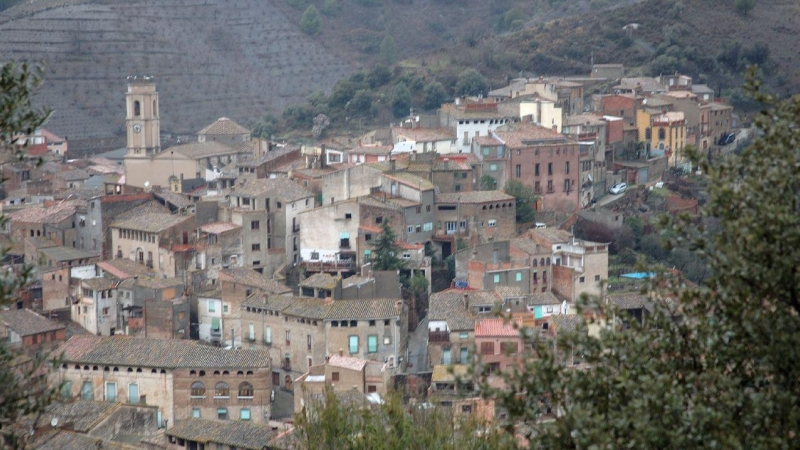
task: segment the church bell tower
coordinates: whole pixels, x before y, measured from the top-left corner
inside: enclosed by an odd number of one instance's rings
[[[126,159],[143,159],[151,157],[161,152],[160,138],[159,99],[152,77],[131,76],[127,78],[128,86],[126,97],[126,120],[127,150]]]

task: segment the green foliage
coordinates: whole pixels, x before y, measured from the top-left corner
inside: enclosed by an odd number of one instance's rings
[[[366,76],[365,81],[372,89],[382,86],[386,84],[391,80],[392,76],[391,72],[387,66],[382,64],[378,64],[373,67]]]
[[[396,243],[397,237],[390,225],[390,220],[384,219],[381,225],[381,233],[372,243],[371,262],[372,260],[374,270],[399,270],[406,268],[406,262],[400,258],[402,250]]]
[[[427,110],[434,110],[440,108],[447,98],[447,92],[442,84],[436,80],[426,84],[423,90],[423,108]]]
[[[357,91],[361,88],[360,84],[348,79],[344,79],[337,82],[328,100],[328,103],[331,108],[337,108],[342,109],[346,107],[347,103],[351,101]]]
[[[339,5],[338,0],[325,0],[321,10],[324,15],[328,16],[332,16],[337,14],[339,10]]]
[[[372,94],[370,90],[363,89],[356,92],[352,99],[349,103],[348,112],[359,115],[365,115],[369,114],[372,106]]]
[[[507,182],[504,189],[507,194],[516,197],[516,223],[529,223],[534,221],[536,212],[533,207],[536,203],[537,197],[532,187],[525,185],[518,181],[512,179]]]
[[[380,56],[383,62],[387,64],[391,64],[395,61],[396,55],[395,41],[392,35],[388,34],[381,40],[380,49]]]
[[[524,25],[527,18],[526,14],[518,7],[514,7],[499,16],[495,26],[496,31],[500,33],[510,31],[521,29]]]
[[[423,272],[419,271],[410,279],[409,285],[411,292],[418,298],[422,296],[427,293],[429,283],[425,276]]]
[[[266,115],[261,119],[251,126],[251,136],[263,139],[267,139],[276,133],[278,121],[275,117],[270,115]]]
[[[480,190],[488,191],[489,190],[493,190],[497,189],[497,180],[493,177],[487,174],[481,176],[479,182]]]
[[[300,10],[301,10],[306,7],[307,3],[307,0],[287,0],[288,4],[294,8]]]
[[[405,83],[397,83],[393,89],[391,95],[391,108],[394,116],[399,118],[408,116],[410,114],[411,100],[411,94]]]
[[[295,414],[295,440],[293,448],[318,449],[370,449],[378,450],[401,449],[431,449],[454,450],[509,448],[513,443],[513,435],[489,428],[485,429],[485,424],[478,421],[477,415],[454,416],[452,408],[405,405],[400,394],[390,393],[383,404],[370,407],[355,400],[343,400],[328,387],[321,396],[313,397],[306,394],[305,402],[307,406]]]
[[[311,128],[313,119],[315,112],[309,105],[295,105],[285,108],[282,118],[287,127],[295,129],[300,129]]]
[[[484,76],[475,69],[470,68],[461,73],[455,88],[456,95],[461,96],[471,96],[486,95],[488,92],[488,82]]]
[[[301,30],[308,35],[313,35],[318,33],[322,26],[322,17],[317,9],[314,5],[310,5],[302,15],[300,23]]]
[[[49,389],[46,382],[46,373],[51,365],[61,364],[55,359],[49,360],[50,355],[43,354],[32,359],[29,363],[21,364],[17,354],[9,348],[7,339],[1,339],[0,344],[0,448],[23,449],[27,438],[27,430],[16,430],[10,426],[16,423],[21,417],[30,414],[41,414],[58,393],[58,389]],[[32,106],[31,97],[41,82],[41,70],[24,63],[5,63],[0,68],[0,149],[8,157],[14,158],[20,156],[19,149],[6,147],[13,137],[23,134],[30,135],[43,124],[49,114],[49,110],[38,110]],[[0,279],[0,307],[6,307],[19,299],[19,290],[30,283],[31,267],[25,267],[19,275],[10,269]],[[8,222],[7,216],[0,216],[0,225],[6,226]],[[7,253],[4,246],[3,257]]]
[[[519,371],[506,376],[508,391],[484,390],[486,396],[499,395],[499,405],[509,411],[510,420],[531,425],[530,448],[564,449],[587,448],[711,448],[756,449],[794,448],[800,428],[800,334],[800,274],[800,153],[796,144],[800,141],[800,95],[780,103],[759,91],[751,69],[748,88],[765,107],[755,120],[761,137],[738,155],[730,155],[709,166],[698,152],[691,155],[706,178],[708,199],[701,214],[719,224],[711,230],[688,215],[660,218],[670,247],[685,247],[707,258],[710,275],[698,286],[685,286],[676,278],[656,280],[648,287],[654,294],[643,324],[603,301],[585,301],[581,309],[588,324],[578,326],[575,333],[560,333],[552,348],[534,333],[525,336],[526,348],[530,348]],[[540,422],[545,404],[561,414],[546,423]],[[585,371],[572,368],[575,357],[589,365]],[[588,326],[596,326],[597,333],[588,333]]]
[[[756,0],[734,0],[735,6],[738,12],[745,16],[747,16],[750,11],[756,6]]]

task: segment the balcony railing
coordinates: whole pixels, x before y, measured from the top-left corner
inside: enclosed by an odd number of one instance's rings
[[[429,331],[429,342],[434,343],[450,343],[450,336],[449,332],[445,331]]]

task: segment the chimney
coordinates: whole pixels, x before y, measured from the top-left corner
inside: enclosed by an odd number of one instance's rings
[[[469,294],[465,293],[463,296],[464,302],[464,308],[468,310],[470,306],[469,303]]]
[[[338,355],[341,357],[343,357],[343,350],[344,349],[340,348],[338,350]]]

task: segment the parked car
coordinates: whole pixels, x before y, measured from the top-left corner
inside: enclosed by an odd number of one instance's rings
[[[544,223],[536,222],[535,224],[535,228],[538,229],[546,228],[546,224]]]
[[[718,144],[719,145],[726,145],[730,144],[734,142],[736,137],[735,133],[730,133],[726,135],[724,135],[719,139]]]
[[[627,188],[627,184],[625,183],[617,183],[612,186],[608,191],[612,194],[620,194],[625,192]]]

